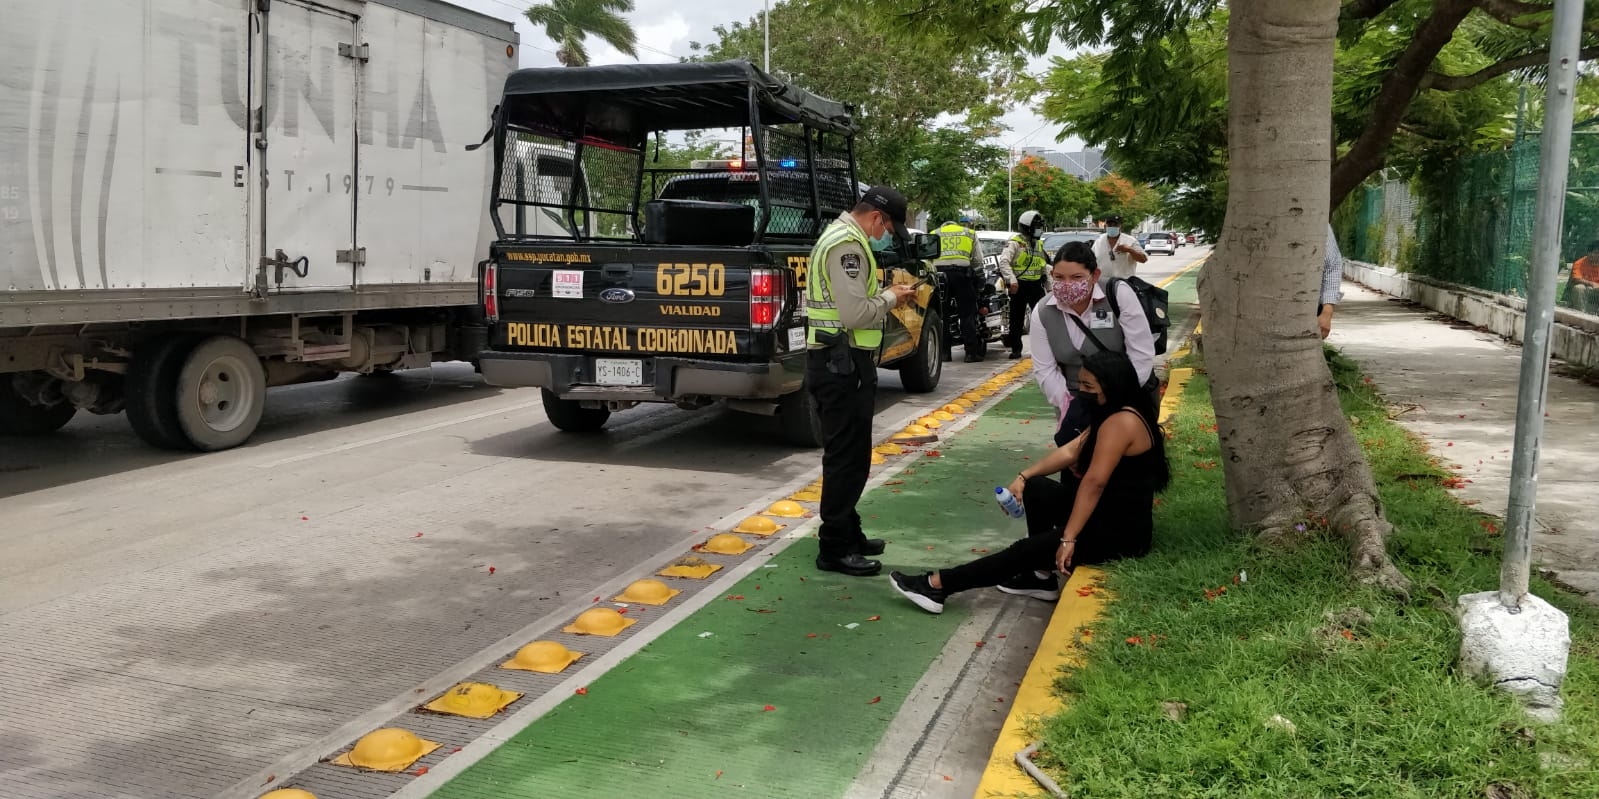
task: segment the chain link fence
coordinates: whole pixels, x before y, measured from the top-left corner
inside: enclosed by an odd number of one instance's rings
[[[1498,293],[1525,296],[1532,245],[1539,166],[1539,137],[1534,132],[1504,150],[1459,159],[1425,180],[1412,183],[1392,180],[1364,187],[1350,197],[1334,214],[1334,226],[1346,257]],[[1599,285],[1583,278],[1599,276],[1599,253],[1572,273],[1571,265],[1599,248],[1599,131],[1575,130],[1562,229],[1559,295],[1562,305],[1590,313],[1599,312]]]

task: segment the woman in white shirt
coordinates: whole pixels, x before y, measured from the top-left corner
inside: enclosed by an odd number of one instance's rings
[[[1075,439],[1088,424],[1087,406],[1072,407],[1078,387],[1077,374],[1085,354],[1103,350],[1126,353],[1142,383],[1158,401],[1159,381],[1154,375],[1154,340],[1147,318],[1134,290],[1117,278],[1100,285],[1102,274],[1092,248],[1084,242],[1068,242],[1055,254],[1051,271],[1050,295],[1034,307],[1029,338],[1035,376],[1043,392],[1059,413],[1059,428],[1055,438],[1058,446]]]

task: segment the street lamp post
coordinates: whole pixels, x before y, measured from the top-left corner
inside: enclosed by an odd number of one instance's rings
[[[1013,214],[1013,194],[1014,180],[1013,173],[1015,158],[1015,151],[1013,147],[1008,151],[1007,162],[1007,210],[1004,230],[1009,229],[1012,224]]]

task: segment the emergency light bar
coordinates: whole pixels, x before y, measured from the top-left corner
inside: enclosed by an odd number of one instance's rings
[[[754,162],[747,162],[743,159],[699,159],[691,161],[691,168],[699,170],[704,169],[723,169],[735,171],[743,170],[747,165],[753,168]],[[797,159],[782,159],[776,162],[777,166],[782,169],[795,169],[800,167],[801,161]]]

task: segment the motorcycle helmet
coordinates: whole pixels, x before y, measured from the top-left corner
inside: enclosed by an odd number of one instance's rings
[[[1041,213],[1035,210],[1029,210],[1022,213],[1018,218],[1018,231],[1036,239],[1043,231],[1044,221]]]

